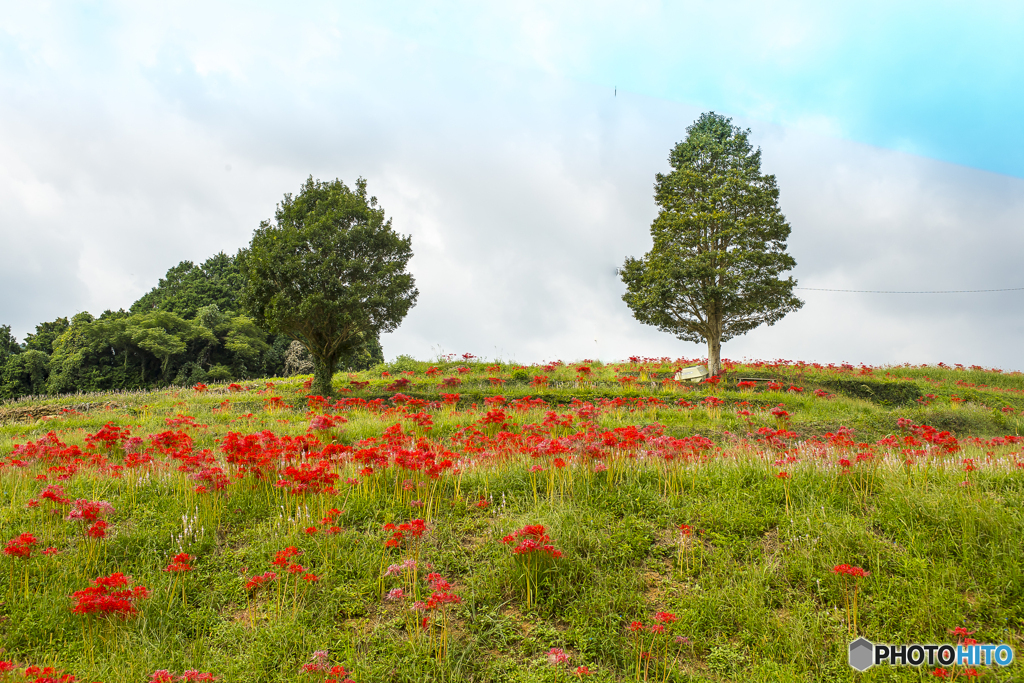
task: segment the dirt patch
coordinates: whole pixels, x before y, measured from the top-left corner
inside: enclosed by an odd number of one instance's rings
[[[106,403],[87,403],[71,405],[58,405],[52,404],[20,406],[0,409],[0,424],[10,424],[22,422],[60,418],[69,411],[83,413],[95,410],[109,410],[119,408],[119,404],[108,402]]]

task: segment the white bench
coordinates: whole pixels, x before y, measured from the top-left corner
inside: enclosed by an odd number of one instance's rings
[[[706,366],[693,366],[682,369],[676,373],[674,379],[677,381],[681,381],[700,382],[709,376],[709,372]]]

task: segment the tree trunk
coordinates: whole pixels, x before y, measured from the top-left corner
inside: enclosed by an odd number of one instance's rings
[[[707,339],[708,349],[708,370],[711,376],[717,376],[721,374],[721,334],[720,332],[709,335]]]
[[[337,359],[329,359],[323,360],[313,355],[314,371],[314,378],[311,390],[311,394],[326,397],[333,397],[333,393],[332,379],[337,361]]]

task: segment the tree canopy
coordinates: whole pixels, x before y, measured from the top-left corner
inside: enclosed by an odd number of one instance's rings
[[[314,393],[332,395],[331,378],[340,359],[353,356],[361,346],[396,328],[419,296],[412,276],[405,268],[412,255],[411,238],[397,234],[374,197],[368,197],[364,178],[358,179],[353,190],[339,180],[323,182],[309,178],[295,197],[287,193],[277,209],[274,222],[264,220],[254,234],[249,248],[240,254],[246,281],[242,300],[254,318],[272,332],[284,334],[305,344],[314,361]]]
[[[771,325],[803,305],[792,293],[796,280],[779,276],[795,266],[795,261],[785,250],[790,227],[778,205],[779,194],[775,176],[761,173],[761,151],[752,147],[748,139],[750,131],[731,125],[731,119],[708,111],[687,129],[687,137],[673,148],[669,157],[672,172],[656,175],[655,199],[660,211],[650,227],[654,247],[640,259],[628,258],[619,273],[628,290],[622,297],[638,320],[675,335],[681,340],[708,343],[708,369],[713,375],[721,372],[721,343],[764,324]]]
[[[185,318],[192,318],[198,313],[199,309],[212,304],[217,306],[220,311],[229,312],[239,311],[238,297],[242,284],[243,277],[236,258],[220,252],[198,266],[189,261],[183,261],[168,270],[164,278],[159,279],[158,285],[141,297],[131,306],[130,313],[145,313],[156,310],[171,312]]]

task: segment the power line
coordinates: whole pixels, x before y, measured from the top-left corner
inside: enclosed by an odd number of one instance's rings
[[[870,293],[893,294],[938,294],[961,293],[978,293],[995,292],[1018,291],[1024,291],[1024,287],[1018,288],[994,289],[970,290],[940,290],[918,291],[901,291],[879,290],[854,290],[795,287],[794,289],[810,291],[840,292],[847,293]]]

